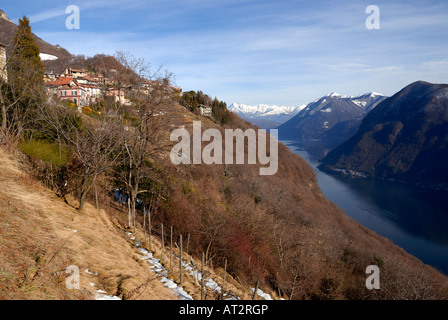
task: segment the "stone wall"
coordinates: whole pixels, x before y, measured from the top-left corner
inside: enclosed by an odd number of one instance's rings
[[[6,70],[5,67],[6,62],[6,58],[5,45],[4,47],[1,43],[0,46],[0,77],[6,80],[7,80]]]

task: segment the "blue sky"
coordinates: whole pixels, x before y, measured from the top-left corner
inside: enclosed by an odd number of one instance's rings
[[[185,90],[201,90],[228,103],[237,102],[247,104],[272,104],[292,106],[306,104],[330,92],[352,95],[357,95],[372,91],[391,95],[410,83],[421,80],[438,83],[448,83],[448,0],[401,1],[389,0],[314,0],[183,0],[131,0],[127,1],[109,0],[51,0],[37,1],[23,0],[19,2],[0,0],[0,6],[14,22],[24,15],[29,16],[34,33],[50,43],[60,45],[72,53],[92,56],[98,53],[113,54],[117,51],[126,51],[137,57],[144,57],[155,67],[161,65],[175,75],[177,84]],[[80,30],[66,29],[66,8],[69,4],[80,7]],[[366,6],[374,4],[380,9],[380,30],[366,29]]]

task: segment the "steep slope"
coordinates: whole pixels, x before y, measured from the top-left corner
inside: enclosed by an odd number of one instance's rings
[[[241,279],[244,275],[252,279],[264,279],[263,284],[269,283],[275,290],[291,296],[295,299],[362,299],[379,298],[388,299],[402,297],[422,299],[438,297],[445,300],[448,296],[446,290],[447,278],[435,271],[390,242],[352,220],[322,195],[316,180],[315,172],[303,159],[292,153],[284,145],[279,144],[279,167],[276,175],[260,177],[257,166],[241,165],[180,166],[175,169],[176,179],[163,182],[174,191],[170,197],[172,206],[170,220],[182,234],[206,234],[205,238],[200,239],[196,237],[194,241],[203,241],[216,255],[216,261],[226,258],[230,267]],[[383,291],[372,293],[365,288],[365,267],[371,264],[381,265]],[[251,126],[235,116],[230,126],[245,130]],[[413,280],[424,276],[425,287],[432,293],[427,296],[420,284]],[[402,276],[411,281],[405,284],[399,283]],[[185,127],[191,129],[188,122]],[[223,129],[212,125],[219,130]]]
[[[18,163],[0,149],[0,300],[25,299],[53,300],[70,299],[96,299],[98,288],[113,295],[128,293],[139,286],[154,275],[144,263],[139,262],[138,255],[107,213],[103,210],[97,210],[89,205],[81,214],[72,207],[66,204],[20,168]],[[175,295],[158,281],[152,281],[145,292],[141,293],[140,299],[177,299]],[[67,266],[78,266],[80,273],[80,290],[68,290],[65,280],[70,276],[66,272]]]
[[[304,109],[291,119],[278,127],[280,137],[294,139],[344,139],[349,137],[355,132],[363,117],[385,98],[383,95],[372,92],[358,97],[354,97],[342,96],[336,93],[329,94],[307,105]]]
[[[0,10],[0,43],[3,43],[9,45],[7,51],[11,50],[13,44],[14,36],[18,27],[18,26],[9,19],[4,11]],[[67,50],[57,45],[52,45],[48,43],[40,38],[38,36],[34,35],[36,42],[40,49],[40,53],[47,54],[43,55],[44,59],[53,56],[57,57],[61,59],[70,59],[72,56]]]
[[[432,84],[427,82],[419,81],[409,85],[377,106],[363,121],[356,135],[335,149],[324,158],[320,168],[339,171],[344,169],[359,172],[377,178],[391,178],[411,181],[448,183],[448,132],[448,84]]]
[[[35,159],[31,162],[19,152],[13,156],[0,149],[0,300],[12,300],[21,299],[32,300],[101,299],[177,300],[187,298],[200,299],[200,288],[191,274],[194,266],[200,266],[201,262],[183,251],[183,257],[185,272],[182,286],[179,285],[178,264],[179,250],[173,250],[175,266],[171,269],[168,246],[164,248],[165,259],[162,263],[162,243],[156,235],[152,237],[152,250],[150,254],[143,248],[148,248],[147,235],[142,231],[141,226],[131,233],[127,228],[127,207],[119,205],[104,194],[99,195],[100,211],[88,204],[82,212],[75,210],[75,199],[69,196],[67,204],[33,177],[36,167],[45,167],[45,163]],[[206,299],[216,299],[219,295],[218,283],[222,286],[224,270],[205,266]],[[250,287],[243,286],[230,275],[226,274],[226,291],[237,297],[247,300],[252,297]],[[78,267],[80,272],[80,289],[69,290],[66,286],[66,281],[70,275],[65,270],[70,266]],[[275,298],[276,294],[268,289],[271,296]]]
[[[253,124],[265,129],[275,128],[282,124],[290,119],[302,110],[306,106],[299,106],[295,107],[287,106],[273,106],[261,104],[259,105],[253,106],[235,103],[233,103],[227,109],[236,114],[245,120],[250,122]]]

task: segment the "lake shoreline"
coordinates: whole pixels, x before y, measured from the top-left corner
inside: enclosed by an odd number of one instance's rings
[[[448,204],[448,192],[444,190],[436,190],[397,182],[371,178],[350,177],[323,171],[317,168],[319,158],[331,148],[324,144],[319,151],[318,141],[285,140],[279,140],[294,153],[305,159],[315,171],[319,186],[325,196],[343,210],[349,216],[362,225],[388,239],[425,263],[434,267],[448,276],[448,216],[447,212]]]

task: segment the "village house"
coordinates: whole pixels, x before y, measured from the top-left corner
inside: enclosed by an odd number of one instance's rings
[[[87,74],[88,73],[84,70],[71,68],[69,68],[64,71],[64,74],[70,77],[77,78],[81,77],[85,77]]]
[[[87,106],[91,104],[96,103],[103,95],[103,91],[99,87],[92,85],[81,83],[80,84],[79,79],[75,79],[70,77],[60,77],[55,80],[46,83],[45,86],[49,94],[55,95],[61,100],[70,100],[78,105]],[[67,88],[75,88],[76,94],[69,94],[71,89]]]
[[[130,104],[130,100],[125,96],[125,91],[123,90],[118,89],[114,88],[111,88],[106,90],[106,96],[110,97],[114,97],[114,101],[123,105],[128,105]]]
[[[60,77],[56,79],[56,80],[45,83],[45,87],[46,87],[48,93],[51,94],[57,95],[58,91],[59,88],[65,86],[77,86],[78,84],[73,78],[69,77]]]
[[[63,100],[68,100],[72,102],[78,106],[78,110],[80,110],[81,112],[82,107],[87,105],[88,103],[88,98],[87,91],[83,88],[79,86],[75,85],[73,86],[65,85],[63,86],[58,88],[57,91],[57,96],[60,100],[65,101]]]
[[[44,82],[46,83],[51,82],[56,80],[57,78],[56,74],[53,72],[45,72],[44,77]]]
[[[104,85],[104,78],[102,75],[90,74],[85,75],[87,76],[75,78],[79,84],[80,83],[88,85],[96,86],[100,86]]]
[[[5,81],[7,81],[6,61],[6,48],[7,46],[1,43],[0,44],[0,78],[1,78]]]
[[[88,85],[80,83],[79,82],[79,87],[80,87],[86,91],[87,95],[88,105],[94,104],[95,103],[103,96],[102,91],[99,87],[92,85]]]

